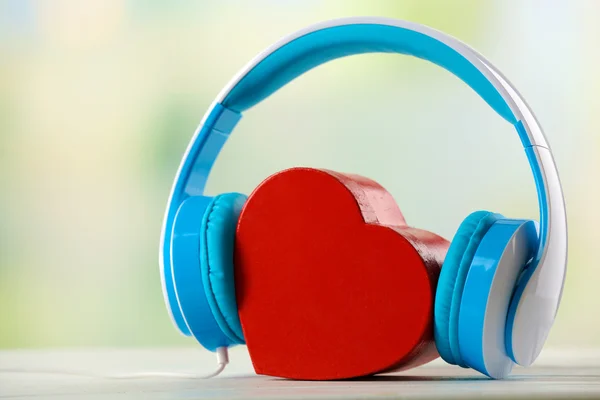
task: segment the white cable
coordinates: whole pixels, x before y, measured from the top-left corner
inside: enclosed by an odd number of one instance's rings
[[[90,372],[72,370],[50,369],[38,369],[16,368],[4,369],[0,368],[0,373],[31,374],[44,374],[67,375],[107,379],[121,379],[125,380],[130,379],[161,378],[194,379],[210,379],[220,374],[229,362],[227,347],[221,347],[216,350],[218,369],[207,375],[202,375],[191,373],[163,372],[142,372],[125,374],[107,375],[97,374]]]

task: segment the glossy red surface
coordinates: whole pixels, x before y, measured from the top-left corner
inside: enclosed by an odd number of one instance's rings
[[[287,378],[320,380],[349,378],[420,365],[437,357],[433,337],[432,322],[435,286],[449,242],[435,234],[407,226],[400,210],[390,194],[376,182],[359,176],[306,168],[296,168],[280,172],[266,179],[250,196],[239,219],[236,238],[235,257],[236,294],[241,321],[252,362],[257,373]]]

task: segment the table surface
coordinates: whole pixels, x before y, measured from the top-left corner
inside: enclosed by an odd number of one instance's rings
[[[208,373],[215,367],[214,355],[197,348],[157,349],[0,350],[0,399],[16,398],[21,399],[195,399],[216,398],[239,399],[292,399],[439,398],[560,398],[600,398],[600,349],[578,350],[545,350],[534,366],[526,369],[517,367],[509,379],[502,381],[490,380],[473,371],[447,365],[440,360],[410,371],[355,380],[328,382],[294,381],[255,375],[245,347],[237,347],[230,353],[230,365],[219,377],[207,380],[160,377],[137,379],[116,379],[110,375],[154,371]]]

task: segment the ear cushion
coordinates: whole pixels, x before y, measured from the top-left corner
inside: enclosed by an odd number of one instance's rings
[[[247,196],[237,193],[225,193],[215,197],[206,209],[201,223],[200,246],[200,264],[203,284],[209,305],[217,323],[225,335],[231,339],[233,343],[241,344],[245,343],[238,313],[235,293],[234,270],[233,264],[235,235],[238,219]]]
[[[436,292],[434,312],[434,333],[436,346],[441,357],[448,363],[467,367],[461,357],[458,342],[458,320],[460,305],[466,277],[477,249],[486,233],[495,222],[503,217],[499,214],[486,211],[477,211],[468,216],[459,227],[450,246],[442,267]]]

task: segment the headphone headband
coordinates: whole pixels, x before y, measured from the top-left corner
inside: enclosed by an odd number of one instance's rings
[[[220,93],[203,119],[186,151],[173,186],[163,226],[160,254],[164,292],[173,319],[184,334],[190,334],[178,306],[172,280],[169,247],[175,215],[181,202],[189,196],[202,195],[210,170],[221,148],[241,117],[241,113],[255,105],[301,74],[328,61],[348,55],[375,52],[392,52],[416,56],[439,65],[451,72],[470,86],[501,116],[515,127],[525,149],[535,180],[540,211],[540,243],[536,259],[528,266],[513,295],[521,297],[517,306],[510,309],[507,324],[512,333],[506,338],[510,342],[514,334],[527,339],[516,342],[518,354],[531,353],[531,362],[538,355],[553,322],[560,302],[566,272],[567,242],[566,212],[559,177],[548,143],[535,117],[516,89],[485,58],[463,43],[443,33],[418,24],[386,18],[369,17],[340,19],[316,24],[285,37],[261,53],[242,69]],[[515,361],[522,365],[528,365],[528,359]]]

